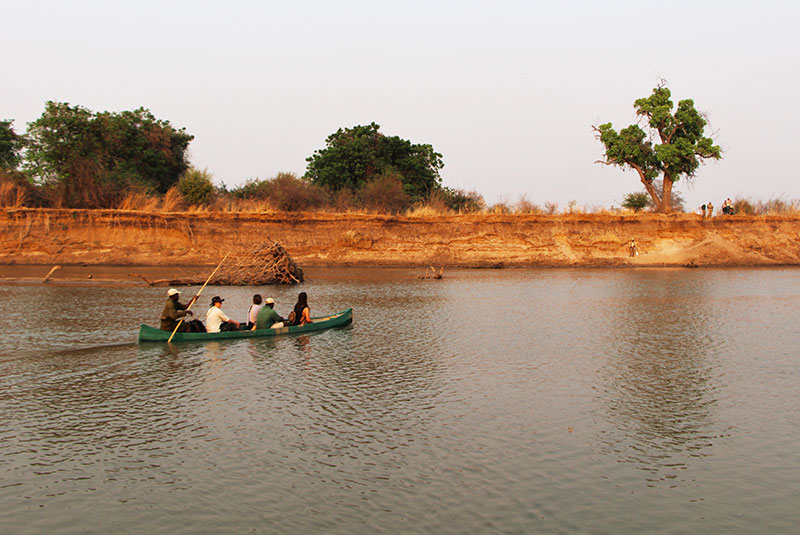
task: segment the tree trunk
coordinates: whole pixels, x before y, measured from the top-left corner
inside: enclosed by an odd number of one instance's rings
[[[662,203],[662,207],[661,211],[664,213],[670,213],[672,208],[671,205],[671,193],[673,185],[673,182],[671,178],[668,174],[665,174],[663,182]]]
[[[641,181],[644,185],[649,195],[650,195],[656,210],[658,211],[662,211],[662,200],[660,199],[657,191],[653,185],[651,180],[649,180],[640,177]]]

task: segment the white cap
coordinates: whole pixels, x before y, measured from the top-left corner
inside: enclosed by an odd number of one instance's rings
[[[273,304],[276,302],[270,297],[269,297],[265,299],[265,304]]]
[[[173,288],[172,288],[168,290],[167,294],[168,296],[172,296],[180,293],[179,291]]]

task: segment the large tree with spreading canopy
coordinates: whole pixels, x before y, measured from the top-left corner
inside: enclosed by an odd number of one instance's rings
[[[380,126],[374,122],[369,125],[361,125],[339,130],[326,138],[326,147],[317,151],[307,159],[308,164],[305,177],[315,184],[336,191],[346,189],[356,191],[380,177],[395,176],[399,178],[407,195],[413,199],[422,199],[441,186],[439,171],[443,166],[442,155],[434,151],[430,144],[414,144],[397,136],[387,136],[379,131]]]
[[[673,184],[682,177],[693,178],[700,164],[709,159],[720,160],[722,149],[703,133],[708,121],[695,108],[693,100],[685,99],[678,102],[677,108],[673,110],[670,90],[661,82],[648,97],[638,99],[633,103],[638,117],[646,122],[648,133],[637,124],[633,124],[617,132],[610,122],[592,127],[604,147],[604,159],[597,162],[636,170],[657,211],[667,213],[672,210],[671,197]],[[663,179],[661,191],[657,189],[654,182],[660,175]]]
[[[155,193],[165,193],[188,168],[188,146],[193,137],[182,128],[175,128],[167,121],[157,119],[147,109],[141,108],[132,111],[95,113],[85,108],[58,102],[47,102],[44,112],[40,118],[29,124],[24,169],[35,182],[55,192],[57,202],[65,206],[94,208],[111,206],[132,189]]]

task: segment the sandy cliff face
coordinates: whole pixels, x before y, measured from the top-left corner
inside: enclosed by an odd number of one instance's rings
[[[800,264],[800,216],[728,216],[705,220],[691,214],[619,216],[615,215],[460,215],[419,218],[350,214],[147,213],[107,210],[6,209],[0,211],[0,264],[72,264],[193,265],[214,264],[231,249],[245,251],[270,238],[281,243],[301,265],[463,266],[467,267],[526,266],[706,265],[767,265]],[[627,246],[632,238],[639,244],[639,256],[630,259]]]

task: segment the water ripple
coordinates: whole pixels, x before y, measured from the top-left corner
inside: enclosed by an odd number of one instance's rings
[[[674,270],[556,270],[454,271],[444,281],[418,281],[402,271],[336,271],[318,274],[306,287],[316,312],[356,307],[354,326],[310,335],[168,346],[131,344],[139,321],[151,321],[163,296],[159,289],[0,289],[11,310],[54,310],[60,320],[43,325],[24,316],[12,318],[28,332],[3,338],[0,350],[0,499],[8,532],[137,532],[208,533],[253,531],[370,533],[673,532],[789,532],[799,519],[791,504],[798,501],[796,444],[800,404],[797,395],[799,339],[791,318],[800,301],[796,271]],[[231,310],[246,310],[252,289],[219,288]],[[296,288],[264,288],[284,310],[292,302]],[[116,325],[97,325],[101,313],[120,319]],[[72,304],[76,299],[88,304],[80,315]]]

